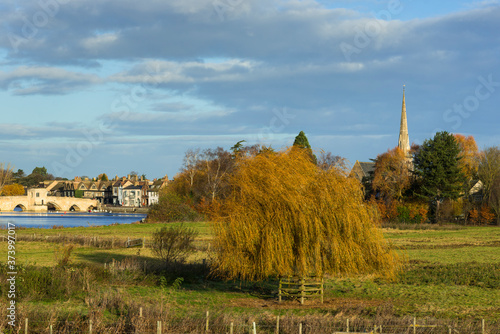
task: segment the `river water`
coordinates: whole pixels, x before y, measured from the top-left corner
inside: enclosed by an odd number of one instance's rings
[[[12,223],[17,227],[24,227],[51,228],[55,226],[71,227],[109,225],[116,223],[122,224],[136,222],[146,217],[146,214],[132,214],[110,213],[35,213],[13,212],[0,212],[0,228],[6,228],[8,223]]]

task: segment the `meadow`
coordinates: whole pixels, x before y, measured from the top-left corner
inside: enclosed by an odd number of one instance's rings
[[[125,248],[126,239],[146,239],[146,247],[153,232],[165,224],[132,224],[56,229],[17,229],[16,255],[17,275],[17,319],[22,333],[25,318],[29,318],[31,333],[49,333],[51,325],[54,333],[88,332],[91,321],[94,333],[158,333],[158,321],[162,321],[162,333],[205,333],[208,325],[210,333],[229,333],[233,323],[233,333],[248,333],[255,321],[259,333],[275,333],[279,315],[279,333],[299,333],[299,325],[303,333],[327,333],[346,330],[348,320],[351,331],[367,331],[381,325],[384,333],[413,333],[413,318],[417,319],[416,333],[448,333],[451,329],[463,333],[484,333],[494,333],[500,332],[500,227],[471,227],[435,225],[382,229],[386,238],[406,260],[403,270],[395,281],[388,281],[375,277],[325,277],[325,299],[322,305],[318,299],[308,299],[303,306],[296,300],[277,301],[277,279],[270,279],[264,282],[225,281],[210,275],[210,244],[212,237],[209,222],[185,223],[199,232],[195,243],[197,250],[183,265],[167,266],[155,258],[148,247]],[[0,257],[1,296],[0,303],[0,331],[4,333],[16,332],[7,323],[7,255]],[[7,254],[6,241],[0,243],[1,254]],[[69,263],[61,265],[66,250]],[[7,231],[1,229],[0,234],[6,238]]]

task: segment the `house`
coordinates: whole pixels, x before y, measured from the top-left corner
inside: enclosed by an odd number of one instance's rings
[[[357,159],[356,161],[352,169],[351,168],[350,176],[354,177],[363,183],[364,182],[368,179],[375,169],[375,163],[373,162],[359,162]]]
[[[130,185],[123,188],[123,195],[121,205],[126,206],[137,207],[141,207],[141,198],[142,186],[138,185]]]

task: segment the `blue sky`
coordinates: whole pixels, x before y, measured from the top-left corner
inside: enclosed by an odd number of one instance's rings
[[[442,130],[474,136],[480,148],[499,145],[500,63],[500,2],[496,0],[431,2],[412,0],[369,1],[189,0],[152,1],[112,0],[47,0],[27,2],[0,0],[0,97],[2,101],[2,120],[0,124],[0,160],[28,172],[37,166],[45,166],[52,174],[69,178],[79,175],[96,176],[100,173],[122,176],[134,170],[153,179],[167,174],[171,178],[180,170],[184,153],[189,148],[229,148],[241,139],[250,144],[260,143],[279,148],[292,144],[297,132],[304,131],[314,149],[328,151],[346,158],[352,163],[374,158],[397,144],[403,83],[405,83],[410,142],[420,143]]]

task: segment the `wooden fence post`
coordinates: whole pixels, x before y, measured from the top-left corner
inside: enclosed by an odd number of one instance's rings
[[[417,328],[416,323],[416,317],[414,317],[413,320],[413,333],[416,334],[416,326]]]
[[[157,334],[162,334],[162,323],[161,321],[157,321]]]
[[[299,334],[302,334],[302,323],[299,323]]]
[[[301,299],[300,298],[301,302],[301,306],[302,305],[304,304],[305,290],[305,281],[304,277],[301,277],[300,293]]]
[[[230,324],[230,334],[233,334],[233,326],[234,326],[232,321]]]
[[[278,314],[276,324],[276,334],[279,334],[279,327],[280,317]]]
[[[321,304],[323,304],[324,300],[324,281],[322,276],[321,279],[321,287],[320,285],[321,292],[320,290],[321,296]]]
[[[346,332],[349,333],[350,331],[349,323],[349,319],[348,318],[346,322],[347,324],[347,328]]]
[[[28,334],[28,327],[29,321],[27,317],[25,320],[25,333]]]
[[[256,324],[257,323],[253,322],[253,334],[256,334]]]
[[[485,334],[485,321],[486,320],[482,319],[482,334]]]
[[[53,328],[52,323],[49,327],[49,334],[53,334]]]
[[[143,311],[142,307],[140,307],[139,312],[139,317],[142,318],[143,316]]]
[[[206,314],[206,325],[205,332],[207,332],[208,334],[209,330],[209,312],[207,309]]]
[[[282,298],[282,281],[280,276],[279,283],[279,301],[281,304]]]
[[[145,248],[146,240],[144,235],[143,240],[142,248]]]
[[[92,334],[92,320],[89,320],[89,334]]]

